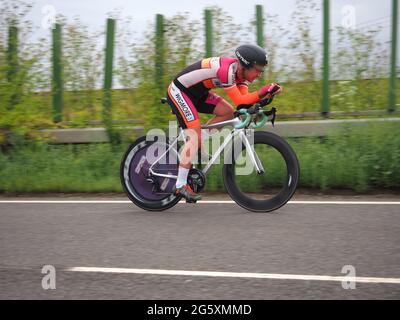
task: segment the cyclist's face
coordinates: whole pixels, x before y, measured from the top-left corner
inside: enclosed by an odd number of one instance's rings
[[[262,76],[265,66],[255,65],[254,66],[248,69],[246,69],[245,74],[245,76],[246,80],[252,82],[257,78],[261,76]]]

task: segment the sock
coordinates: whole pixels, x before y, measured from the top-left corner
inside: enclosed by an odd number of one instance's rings
[[[176,188],[178,189],[180,188],[187,183],[187,178],[189,171],[189,169],[184,168],[180,166],[179,167],[178,174],[178,178],[176,184]]]

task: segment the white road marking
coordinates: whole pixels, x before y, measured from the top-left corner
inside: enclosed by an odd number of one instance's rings
[[[0,204],[4,203],[5,204],[129,204],[133,202],[127,200],[0,200]],[[400,205],[400,201],[290,201],[286,204],[317,204],[352,205]],[[231,200],[202,200],[197,202],[197,204],[235,204],[235,202]],[[180,201],[179,204],[186,204],[186,201]]]
[[[0,200],[0,203],[10,203],[19,204],[17,203],[26,204],[106,204],[131,203],[131,201],[123,200]]]
[[[110,268],[88,267],[75,267],[66,269],[66,271],[75,272],[109,273],[128,274],[166,275],[175,276],[192,276],[215,277],[247,278],[266,279],[289,280],[300,280],[307,281],[311,280],[316,281],[331,281],[348,282],[353,281],[357,283],[377,283],[396,284],[400,284],[400,278],[389,278],[367,277],[332,276],[322,275],[306,275],[284,274],[256,273],[234,272],[197,271],[177,270],[146,269],[122,268]]]
[[[373,204],[382,205],[382,204],[387,205],[400,205],[400,201],[289,201],[288,204],[345,204],[358,205],[360,204],[365,205],[369,205]]]

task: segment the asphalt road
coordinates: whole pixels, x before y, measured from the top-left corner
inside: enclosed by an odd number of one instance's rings
[[[400,204],[312,204],[291,203],[272,214],[248,213],[235,204],[222,203],[179,204],[168,211],[157,213],[146,212],[129,203],[5,203],[0,201],[0,299],[263,299],[400,299]],[[356,282],[354,289],[344,289],[342,281],[330,281],[328,276],[339,277],[347,275],[341,269],[347,265],[353,266],[357,277],[383,278],[383,282]],[[220,276],[185,274],[157,274],[158,270],[168,270],[234,272],[233,276]],[[55,289],[44,290],[42,268],[45,264],[55,267],[54,283]],[[84,272],[72,271],[74,267],[123,268],[136,273],[121,273],[120,269],[110,269],[106,272]],[[240,276],[243,273],[278,275],[270,278]],[[306,276],[327,276],[321,280],[310,280]],[[387,278],[394,278],[397,283],[385,283]],[[4,196],[1,200],[15,200]],[[372,200],[356,198],[365,201]]]

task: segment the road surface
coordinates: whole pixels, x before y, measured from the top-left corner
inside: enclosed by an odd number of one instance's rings
[[[245,212],[241,207],[228,201],[220,203],[218,197],[205,198],[206,202],[194,204],[180,203],[168,211],[157,213],[144,211],[136,207],[124,197],[84,197],[71,195],[67,197],[0,197],[0,299],[222,299],[400,299],[400,197],[339,197],[308,196],[298,197],[274,213],[265,214]]]

